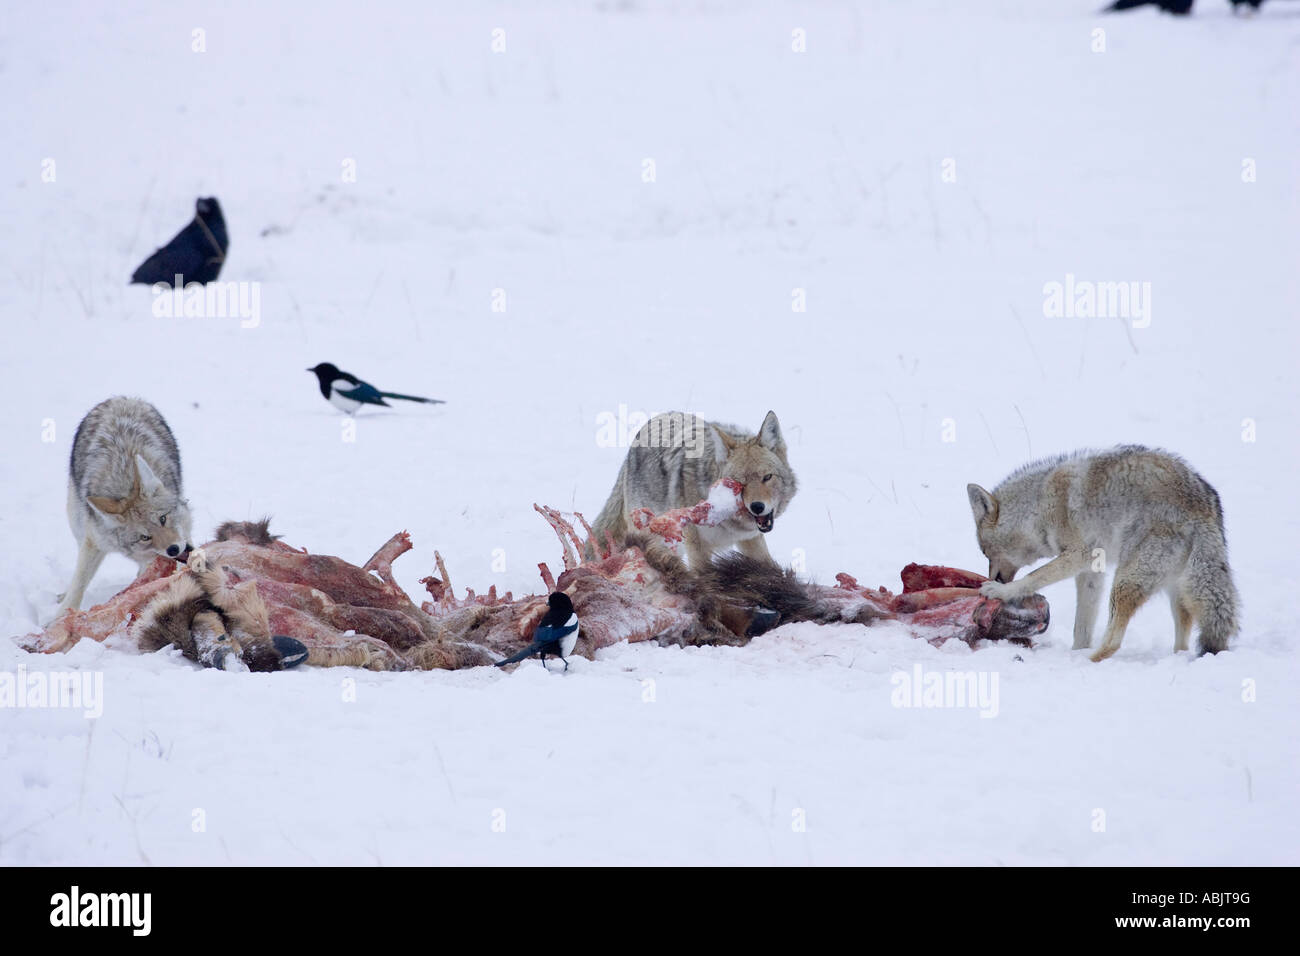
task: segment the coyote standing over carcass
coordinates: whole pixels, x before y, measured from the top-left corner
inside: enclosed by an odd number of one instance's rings
[[[628,532],[631,513],[643,508],[658,514],[707,500],[716,481],[729,478],[741,486],[744,510],[716,527],[690,526],[684,529],[687,557],[691,569],[707,567],[714,553],[734,546],[751,557],[773,562],[763,536],[772,530],[776,518],[782,515],[797,490],[797,479],[788,462],[787,449],[776,414],[769,410],[756,436],[732,425],[710,422],[690,413],[668,412],[654,416],[636,433],[614,487],[593,527],[594,537],[603,547],[608,537],[620,546]]]

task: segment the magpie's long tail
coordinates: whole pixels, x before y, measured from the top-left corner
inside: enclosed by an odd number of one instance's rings
[[[537,653],[542,645],[534,643],[512,656],[497,662],[494,665],[500,667],[521,661]]]
[[[396,393],[386,392],[379,392],[380,395],[387,398],[433,404],[444,404],[446,401]]]

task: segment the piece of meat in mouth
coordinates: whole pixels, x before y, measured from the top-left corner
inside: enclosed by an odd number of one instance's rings
[[[766,533],[771,531],[774,525],[774,518],[773,513],[769,512],[763,515],[754,517],[758,527],[761,533]]]

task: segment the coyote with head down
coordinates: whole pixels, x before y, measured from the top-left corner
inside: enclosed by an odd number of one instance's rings
[[[102,402],[89,411],[76,430],[70,460],[66,511],[79,548],[74,576],[60,602],[59,613],[80,607],[86,589],[107,553],[118,553],[134,560],[142,573],[158,554],[182,561],[190,550],[191,517],[189,506],[183,495],[180,454],[172,432],[158,410],[143,400],[118,396]]]
[[[1167,594],[1175,623],[1174,650],[1186,651],[1192,623],[1199,623],[1198,653],[1224,651],[1237,630],[1238,595],[1229,566],[1222,505],[1217,491],[1181,458],[1163,451],[1130,444],[1101,452],[1079,451],[1022,466],[990,492],[975,483],[967,487],[980,547],[989,560],[989,578],[980,588],[984,596],[1010,602],[1073,576],[1078,595],[1073,648],[1090,648],[1106,570],[1114,570],[1108,624],[1092,660],[1100,661],[1118,652],[1132,615],[1155,593]],[[1045,558],[1053,559],[1019,579],[1016,572]]]

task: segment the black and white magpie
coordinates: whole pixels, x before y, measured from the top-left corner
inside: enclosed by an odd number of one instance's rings
[[[536,629],[532,643],[528,647],[512,656],[496,663],[498,667],[521,661],[535,654],[539,654],[544,667],[547,654],[553,654],[564,662],[566,672],[568,666],[566,658],[572,653],[578,637],[579,621],[568,594],[557,591],[548,596],[548,610]]]
[[[306,370],[317,376],[321,393],[333,405],[348,414],[352,414],[363,405],[369,404],[390,407],[384,399],[389,398],[431,404],[445,404],[442,400],[433,399],[397,393],[380,391],[371,385],[329,363],[320,363]]]

